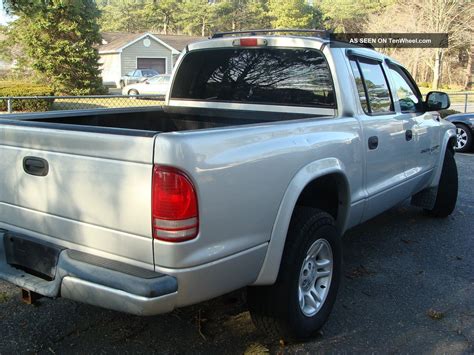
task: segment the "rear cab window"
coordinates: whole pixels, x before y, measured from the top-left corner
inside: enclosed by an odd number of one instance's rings
[[[312,107],[331,108],[336,108],[334,89],[331,74],[325,58],[321,52],[317,50],[304,48],[289,48],[267,47],[265,48],[223,48],[192,51],[185,56],[177,72],[171,94],[171,99],[186,100],[195,100],[211,102],[223,102]]]

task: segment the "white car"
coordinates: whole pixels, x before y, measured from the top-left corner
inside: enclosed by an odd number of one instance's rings
[[[139,83],[132,84],[125,86],[122,90],[122,95],[128,95],[133,96],[146,94],[157,95],[161,95],[165,96],[169,89],[171,79],[171,75],[158,75],[148,79],[147,79]]]

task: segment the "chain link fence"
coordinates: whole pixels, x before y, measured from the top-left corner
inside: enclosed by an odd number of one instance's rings
[[[0,113],[19,113],[64,110],[82,110],[91,109],[114,108],[153,106],[160,106],[164,104],[164,95],[134,95],[130,96],[124,95],[92,95],[90,96],[31,96],[9,97],[0,97]]]
[[[0,97],[0,113],[11,113],[34,112],[61,110],[81,110],[90,109],[115,108],[153,106],[160,106],[164,104],[164,95],[136,95],[132,96],[122,95],[93,95],[91,96],[40,96],[6,97]],[[461,112],[474,112],[474,92],[456,92],[454,93],[449,93],[451,104],[450,110]]]

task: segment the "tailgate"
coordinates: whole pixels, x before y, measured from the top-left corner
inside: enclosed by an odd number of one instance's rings
[[[105,256],[109,254],[138,263],[153,264],[151,231],[151,186],[154,134],[150,132],[98,128],[96,132],[89,127],[83,130],[64,128],[73,126],[63,124],[59,130],[57,125],[40,124],[36,127],[30,123],[15,122],[5,123],[0,121],[0,227],[37,237],[59,245]]]

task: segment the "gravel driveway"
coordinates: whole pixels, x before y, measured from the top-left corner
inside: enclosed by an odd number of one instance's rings
[[[456,211],[448,219],[438,220],[427,217],[420,210],[404,204],[350,231],[344,239],[345,257],[345,277],[332,315],[318,338],[311,342],[300,344],[270,343],[256,331],[245,308],[243,292],[237,292],[206,303],[178,310],[168,315],[145,318],[126,315],[60,299],[55,301],[43,299],[38,307],[25,305],[19,301],[19,290],[0,281],[0,353],[115,353],[159,352],[164,353],[203,353],[318,352],[355,352],[474,353],[474,155],[456,154],[460,178],[460,192]]]

